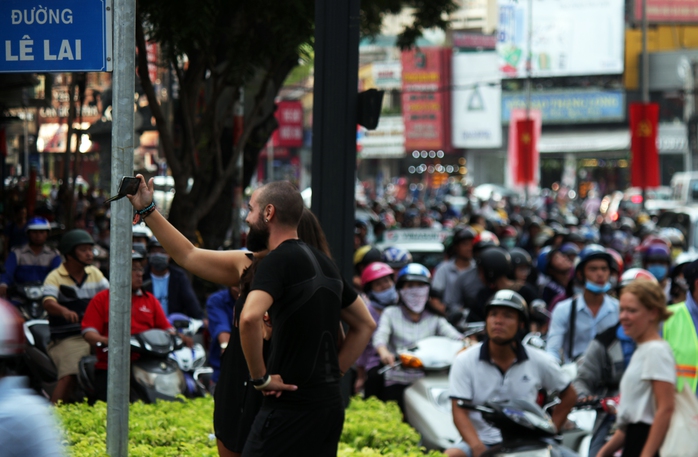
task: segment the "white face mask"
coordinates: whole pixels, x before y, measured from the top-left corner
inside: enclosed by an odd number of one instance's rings
[[[424,309],[428,300],[430,287],[427,285],[418,287],[408,288],[399,290],[399,294],[402,302],[406,305],[409,310],[416,313],[421,313]]]

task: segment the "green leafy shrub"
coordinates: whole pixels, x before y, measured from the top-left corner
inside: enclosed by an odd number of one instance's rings
[[[139,457],[218,456],[213,431],[213,402],[210,397],[176,403],[162,402],[152,405],[137,403],[131,405],[129,421],[129,456]],[[419,447],[419,434],[408,425],[402,422],[399,409],[395,403],[385,404],[374,398],[366,400],[357,397],[352,399],[348,409],[338,451],[340,457],[402,456],[415,457],[425,455],[423,449]],[[106,457],[106,403],[99,402],[92,407],[86,403],[58,406],[57,412],[65,430],[65,440],[73,457]],[[429,456],[442,455],[432,451]]]

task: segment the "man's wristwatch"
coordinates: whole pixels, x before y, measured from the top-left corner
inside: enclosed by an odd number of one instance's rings
[[[265,374],[262,378],[251,379],[250,382],[256,390],[262,390],[268,386],[271,382],[271,377],[269,374]]]

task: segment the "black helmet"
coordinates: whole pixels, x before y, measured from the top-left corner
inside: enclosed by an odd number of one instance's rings
[[[495,293],[493,297],[486,303],[484,310],[486,316],[491,308],[496,307],[508,307],[517,310],[520,314],[524,323],[528,318],[528,307],[524,298],[518,293],[514,291],[506,289],[504,289]]]
[[[467,226],[456,230],[453,236],[452,240],[452,244],[454,246],[462,241],[467,240],[473,240],[478,234],[471,227]]]
[[[64,256],[72,253],[76,246],[84,244],[94,245],[95,243],[90,234],[84,230],[78,229],[73,229],[63,235],[59,243],[59,250]]]
[[[374,247],[369,245],[365,245],[356,250],[354,254],[353,262],[355,267],[359,265],[367,265],[371,263],[381,261],[381,251]]]
[[[162,247],[162,246],[158,239],[154,236],[152,236],[149,241],[148,244],[148,249],[155,247]]]
[[[532,259],[529,253],[525,250],[517,247],[510,250],[509,253],[511,257],[511,263],[513,269],[523,266],[528,267],[532,267]]]
[[[579,254],[579,261],[576,267],[575,272],[583,271],[583,269],[585,264],[592,260],[599,259],[605,260],[608,264],[610,269],[614,264],[614,260],[612,256],[603,246],[596,244],[590,244],[585,247]]]
[[[482,270],[484,277],[487,282],[493,281],[498,278],[509,275],[511,270],[512,263],[510,254],[503,248],[499,247],[487,247],[480,255],[478,261],[478,265]]]

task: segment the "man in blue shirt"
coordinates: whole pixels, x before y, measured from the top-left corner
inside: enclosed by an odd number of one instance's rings
[[[175,313],[180,313],[195,319],[204,319],[204,315],[199,302],[194,292],[190,281],[184,270],[170,263],[170,257],[154,236],[148,244],[148,261],[144,275],[144,286],[145,290],[152,293],[160,302],[167,317]]]
[[[8,289],[17,284],[38,283],[43,283],[49,272],[59,267],[61,263],[61,258],[59,252],[45,244],[50,230],[50,223],[43,217],[34,217],[28,222],[26,230],[29,242],[13,249],[8,256],[5,263],[5,271],[0,278],[0,298],[6,298],[8,294]]]
[[[593,244],[586,247],[580,254],[580,260],[575,271],[578,280],[584,284],[584,292],[561,302],[554,308],[547,340],[546,351],[562,363],[572,362],[582,355],[596,335],[613,326],[619,321],[619,309],[618,300],[606,294],[612,288],[609,281],[613,257],[600,245]]]
[[[220,290],[210,295],[206,304],[206,308],[209,320],[209,330],[211,337],[211,344],[208,361],[214,371],[211,380],[217,384],[220,373],[221,359],[230,339],[231,329],[234,314],[234,309],[235,299],[233,295],[237,288],[232,287]]]
[[[66,454],[60,440],[57,424],[45,399],[37,395],[28,388],[26,378],[12,375],[13,366],[18,363],[24,349],[24,336],[21,318],[12,305],[0,299],[0,443],[1,455],[9,457],[40,456],[45,457],[61,457]]]

